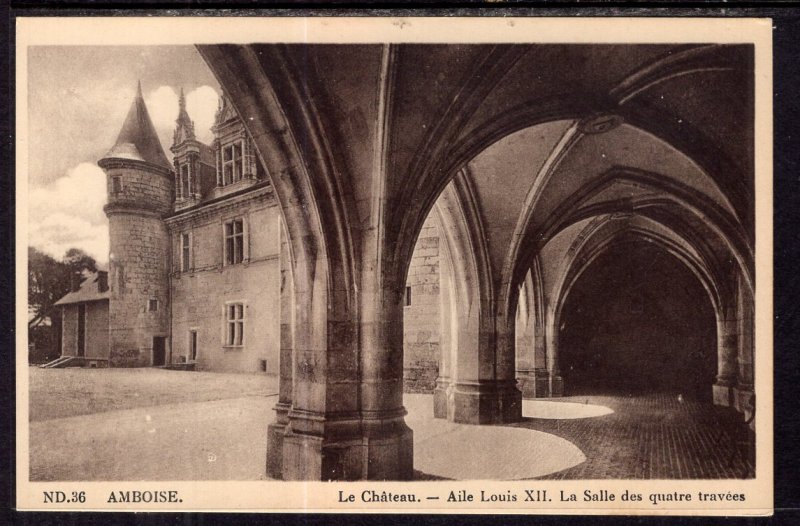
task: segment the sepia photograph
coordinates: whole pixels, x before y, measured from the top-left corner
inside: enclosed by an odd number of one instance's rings
[[[771,502],[771,178],[769,102],[758,102],[770,89],[769,21],[656,21],[673,33],[635,22],[636,39],[584,21],[560,21],[564,31],[535,20],[483,20],[484,33],[463,22],[404,19],[226,20],[216,26],[186,18],[165,38],[169,20],[73,19],[53,37],[54,19],[31,19],[18,27],[18,251],[23,254],[27,328],[18,333],[18,499],[32,509],[151,509],[204,508],[191,492],[200,490],[213,508],[363,510],[470,511],[585,513],[638,509],[693,513],[768,513]],[[86,36],[101,26],[113,37]]]

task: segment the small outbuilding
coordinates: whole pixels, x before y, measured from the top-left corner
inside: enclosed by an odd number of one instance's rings
[[[62,335],[61,358],[50,366],[77,366],[104,367],[108,365],[109,351],[109,300],[108,275],[107,271],[100,271],[87,275],[73,286],[72,290],[54,304],[62,309]]]

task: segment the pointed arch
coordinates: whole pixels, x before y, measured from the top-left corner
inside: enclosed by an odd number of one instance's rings
[[[347,366],[338,375],[329,373],[351,360],[355,349],[358,354],[358,289],[359,263],[357,242],[353,239],[352,194],[333,157],[321,122],[302,82],[295,78],[295,71],[307,71],[294,65],[282,46],[264,46],[257,51],[250,45],[199,45],[198,49],[216,77],[251,136],[257,153],[271,180],[286,230],[293,282],[293,391],[282,448],[283,476],[291,479],[370,478],[381,475],[372,473],[368,464],[351,462],[332,451],[324,455],[325,437],[359,435],[379,432],[366,425],[362,402],[361,359],[355,360],[355,367]],[[411,450],[406,458],[397,460],[405,466],[396,469],[405,477],[410,476]],[[332,410],[331,393],[336,393],[337,407]],[[393,411],[402,423],[401,405]],[[321,454],[308,458],[309,448]]]

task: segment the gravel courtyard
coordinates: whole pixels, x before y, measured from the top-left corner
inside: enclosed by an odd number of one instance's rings
[[[53,370],[30,368],[30,480],[265,480],[266,427],[274,418],[273,408],[277,398],[277,378],[265,376],[175,371],[156,369],[79,369]],[[671,396],[651,395],[640,397],[602,396],[523,401],[523,421],[509,426],[470,426],[433,418],[432,395],[405,394],[406,420],[414,432],[414,465],[417,479],[504,480],[543,478],[572,479],[618,478],[623,479],[737,478],[749,471],[745,459],[734,452],[735,431],[731,413],[705,403],[683,402]]]
[[[79,368],[49,369],[29,367],[30,418],[32,422],[58,418],[185,402],[200,402],[250,396],[266,396],[278,394],[278,377],[258,375],[178,371],[150,368],[120,369],[83,369]]]
[[[265,480],[266,426],[274,417],[273,408],[277,395],[277,377],[176,371],[149,368],[133,369],[30,369],[31,410],[30,473],[33,480]],[[462,425],[432,418],[432,399],[431,395],[405,395],[409,426],[414,430],[415,464],[418,478],[532,478],[581,464],[585,459],[578,448],[556,436],[527,429]],[[485,445],[506,442],[504,460],[498,461],[497,452]],[[452,448],[472,461],[452,462],[452,456],[441,453]],[[522,456],[532,459],[525,464],[515,461]]]
[[[230,374],[177,371],[149,368],[129,369],[44,369],[30,367],[30,480],[256,480],[264,478],[266,421],[270,419],[277,394],[277,378],[261,375]]]

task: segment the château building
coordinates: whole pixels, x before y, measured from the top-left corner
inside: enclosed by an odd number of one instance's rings
[[[104,208],[109,220],[110,249],[108,277],[84,280],[79,289],[59,301],[64,313],[62,356],[81,357],[90,364],[115,367],[161,366],[173,364],[191,364],[199,370],[278,373],[280,219],[267,174],[259,164],[244,126],[223,96],[213,125],[214,141],[210,146],[198,140],[182,91],[169,161],[162,148],[139,88],[115,144],[98,163],[108,176],[108,201]]]
[[[181,90],[170,164],[161,145],[139,89],[115,144],[98,163],[107,172],[110,247],[109,268],[85,279],[56,304],[63,312],[61,366],[120,367],[189,366],[197,370],[224,372],[262,372],[275,375],[279,370],[281,221],[267,173],[255,154],[253,142],[226,97],[222,96],[212,129],[214,140],[209,146],[198,139]],[[432,392],[438,371],[439,294],[438,231],[432,222],[423,233],[410,273],[406,303],[407,387],[409,391]]]

